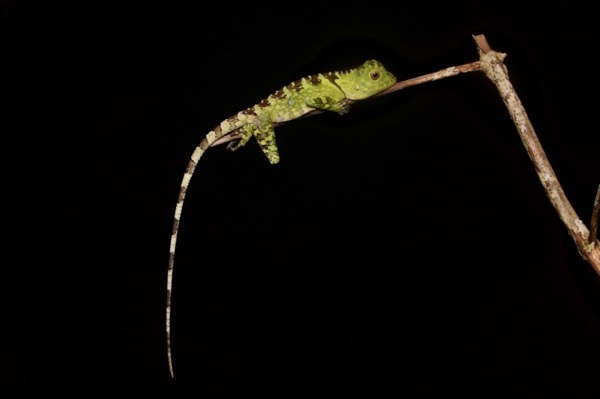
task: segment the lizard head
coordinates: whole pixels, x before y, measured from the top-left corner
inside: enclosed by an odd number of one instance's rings
[[[372,96],[387,89],[396,83],[396,77],[391,73],[387,71],[381,63],[375,60],[369,60],[358,67],[338,74],[338,78],[335,82],[345,94],[347,99],[354,100],[361,100]]]

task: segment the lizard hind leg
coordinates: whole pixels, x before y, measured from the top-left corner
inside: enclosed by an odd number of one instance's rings
[[[236,140],[229,143],[226,148],[230,151],[235,151],[239,149],[241,147],[247,144],[247,143],[253,135],[252,136],[252,132],[247,129],[242,129],[242,132],[239,139]]]
[[[271,123],[266,123],[262,128],[253,124],[249,124],[243,127],[246,133],[247,134],[255,137],[261,149],[271,164],[278,164],[280,159],[276,142],[274,129]]]

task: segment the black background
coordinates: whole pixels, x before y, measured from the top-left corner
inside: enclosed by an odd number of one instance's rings
[[[174,382],[169,379],[164,332],[165,286],[171,221],[181,177],[194,146],[217,123],[303,75],[356,66],[368,58],[377,58],[401,80],[478,59],[473,34],[485,34],[494,49],[507,53],[508,71],[570,201],[588,226],[600,177],[597,56],[599,27],[592,10],[573,2],[548,3],[530,11],[505,3],[390,4],[375,2],[261,4],[209,3],[149,0],[138,4],[130,1],[40,2],[2,0],[0,6],[1,121],[4,236],[2,254],[3,331],[2,386],[11,393],[37,391],[86,397],[99,390],[151,392],[164,397],[240,397],[255,393],[264,397],[414,397],[450,394],[484,397],[533,396],[596,397],[600,354],[600,280],[589,264],[584,262],[550,204],[494,86],[478,72],[417,86],[355,105],[349,115],[318,115],[277,128],[282,163],[272,167],[253,141],[234,154],[219,146],[207,152],[198,166],[184,208],[175,271],[173,313]]]

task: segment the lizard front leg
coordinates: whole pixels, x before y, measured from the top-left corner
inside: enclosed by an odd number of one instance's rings
[[[350,109],[350,106],[346,98],[338,99],[328,96],[323,96],[321,97],[317,97],[311,98],[306,101],[306,105],[312,108],[328,111],[336,112],[341,115],[348,113]]]

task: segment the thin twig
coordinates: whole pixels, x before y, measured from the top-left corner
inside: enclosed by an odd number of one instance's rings
[[[398,82],[388,89],[376,95],[378,96],[391,93],[403,89],[420,84],[438,80],[458,75],[464,73],[477,71],[481,70],[481,61],[475,61],[475,62],[447,68],[443,69],[442,70],[406,80]]]
[[[480,61],[475,61],[475,62],[447,68],[431,73],[414,78],[395,83],[392,87],[376,95],[378,96],[387,94],[413,86],[425,83],[430,82],[464,73],[478,71],[480,70]],[[222,144],[239,139],[241,134],[239,130],[217,140],[212,146],[216,146]],[[315,110],[303,116],[302,118],[313,116],[323,113],[324,111],[315,109]],[[355,101],[350,100],[346,100],[347,104],[351,104]],[[284,124],[284,122],[274,124],[275,127]]]

